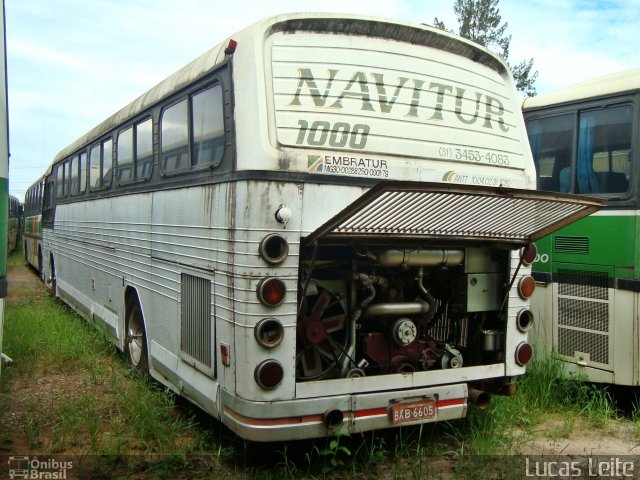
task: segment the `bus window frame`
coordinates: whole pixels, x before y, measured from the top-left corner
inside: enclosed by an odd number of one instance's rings
[[[571,115],[573,123],[573,135],[571,147],[571,187],[570,192],[574,192],[576,188],[577,151],[579,139],[579,128],[580,114],[611,108],[625,106],[632,106],[632,123],[630,143],[630,155],[631,159],[629,184],[626,192],[606,193],[592,193],[583,195],[607,199],[608,206],[617,206],[621,207],[634,206],[640,203],[640,162],[634,162],[632,158],[640,156],[640,130],[634,126],[640,125],[640,102],[636,96],[624,95],[617,98],[594,99],[565,104],[552,109],[542,108],[525,112],[525,123],[529,133],[529,123],[535,120],[542,120],[565,115]],[[539,180],[538,171],[538,159],[533,158],[536,165],[536,184]]]
[[[195,86],[187,92],[180,95],[163,105],[159,112],[158,123],[158,164],[161,178],[172,178],[184,175],[195,174],[205,172],[222,170],[227,158],[230,142],[230,129],[228,123],[227,103],[225,86],[222,75],[219,70],[213,77],[207,79],[204,83]],[[222,101],[221,108],[223,132],[221,138],[223,143],[220,158],[212,163],[201,163],[195,164],[194,144],[193,107],[193,98],[207,90],[219,87]],[[163,138],[162,123],[165,112],[183,101],[187,101],[187,150],[188,158],[187,167],[176,169],[165,169],[162,144]]]
[[[69,189],[69,184],[68,180],[69,176],[69,157],[56,164],[54,180],[55,189],[53,197],[54,204],[58,200],[63,200],[68,197]],[[60,169],[62,169],[62,174],[60,174]]]
[[[108,172],[109,176],[113,176],[113,148],[114,142],[113,137],[110,135],[100,139],[96,142],[92,143],[88,149],[89,153],[88,162],[88,170],[90,170],[91,161],[91,152],[97,148],[99,157],[99,178],[100,184],[97,186],[91,185],[91,176],[88,172],[88,183],[89,187],[88,190],[89,194],[105,191],[111,189],[113,178],[111,178],[108,184],[105,184],[105,173]],[[111,142],[111,153],[110,158],[105,159],[105,145],[107,142]],[[108,169],[105,169],[105,160],[109,162]]]

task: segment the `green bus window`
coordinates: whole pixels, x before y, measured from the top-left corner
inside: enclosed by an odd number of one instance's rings
[[[527,123],[529,140],[537,171],[538,189],[547,191],[566,192],[571,191],[572,146],[575,127],[575,115],[562,115],[547,118],[532,120]]]
[[[612,107],[581,113],[579,119],[579,125],[576,172],[577,194],[627,193],[631,172],[631,164],[630,160],[633,111],[631,105]]]

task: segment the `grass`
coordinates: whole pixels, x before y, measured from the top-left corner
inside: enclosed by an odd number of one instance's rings
[[[161,468],[166,461],[175,466],[177,461],[207,451],[207,433],[197,426],[193,411],[176,409],[174,396],[154,382],[135,373],[127,366],[123,356],[107,338],[58,301],[45,294],[36,295],[26,290],[16,294],[7,302],[4,333],[4,352],[15,361],[3,369],[0,381],[0,448],[22,450],[16,453],[51,454],[62,453],[77,456],[105,455],[122,463],[130,459],[157,456],[152,468]],[[215,452],[208,452],[212,458]]]
[[[267,444],[250,444],[237,439],[217,422],[179,399],[155,382],[135,374],[127,365],[123,356],[104,335],[50,296],[26,291],[7,302],[4,336],[6,352],[15,362],[3,371],[0,381],[0,453],[33,454],[70,454],[78,458],[90,458],[100,475],[108,477],[126,476],[134,472],[145,472],[149,478],[172,478],[176,477],[269,479],[328,478],[369,478],[401,479],[442,478],[454,463],[461,479],[467,471],[474,478],[503,469],[504,458],[522,452],[524,443],[540,422],[551,414],[563,419],[547,433],[550,438],[569,438],[585,420],[591,428],[604,430],[619,414],[608,389],[578,381],[562,379],[562,363],[552,358],[535,359],[529,364],[527,375],[518,378],[518,393],[511,398],[494,397],[487,412],[471,408],[466,420],[299,442]],[[640,409],[636,404],[631,417],[640,433]],[[24,268],[15,254],[10,262],[11,268]]]

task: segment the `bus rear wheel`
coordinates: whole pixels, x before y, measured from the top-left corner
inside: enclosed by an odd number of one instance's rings
[[[40,279],[44,281],[44,272],[42,256],[42,251],[40,247],[38,250],[38,272]]]
[[[131,366],[139,372],[144,374],[148,373],[148,361],[146,335],[143,315],[138,300],[135,296],[131,296],[127,302],[126,329],[126,335],[125,348],[128,360]]]

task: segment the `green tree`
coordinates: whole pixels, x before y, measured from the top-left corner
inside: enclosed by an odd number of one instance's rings
[[[454,11],[458,21],[459,27],[458,35],[495,51],[509,66],[516,82],[516,88],[528,96],[533,96],[537,93],[534,84],[537,78],[538,72],[533,70],[533,58],[514,64],[509,63],[509,50],[511,35],[506,34],[508,23],[501,23],[501,17],[498,6],[499,0],[455,0]],[[445,24],[436,17],[433,26],[453,33],[457,32],[446,28]]]

